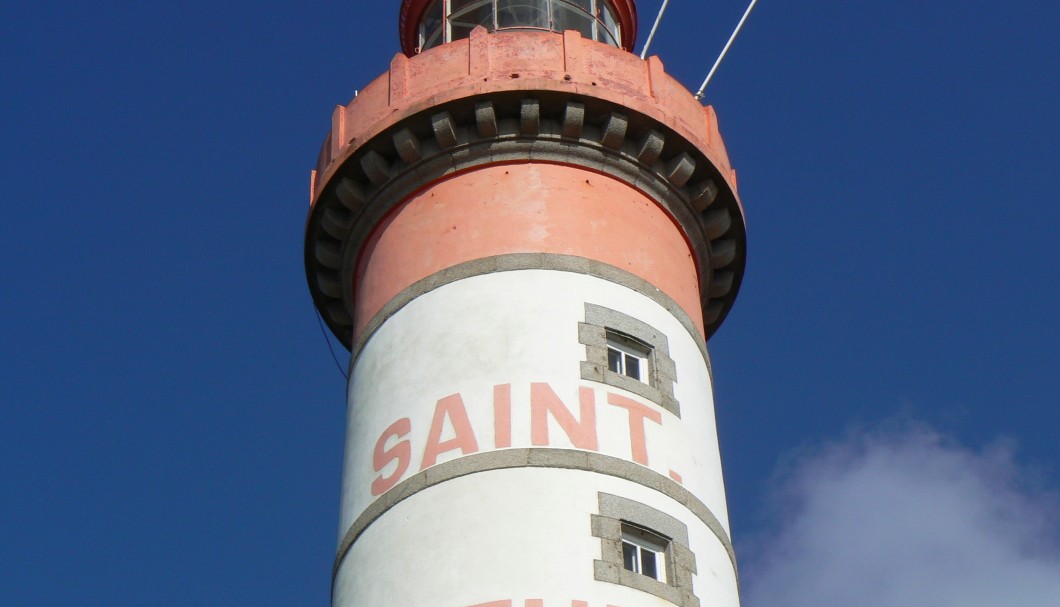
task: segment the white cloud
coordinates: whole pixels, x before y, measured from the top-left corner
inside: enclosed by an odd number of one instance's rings
[[[862,434],[799,458],[783,474],[775,505],[775,528],[744,547],[741,574],[745,607],[1060,607],[1060,512],[1054,496],[1032,487],[1013,460],[1011,448],[1001,445],[979,453],[953,444],[923,426]]]

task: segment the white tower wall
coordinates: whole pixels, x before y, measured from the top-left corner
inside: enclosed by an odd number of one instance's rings
[[[668,605],[675,602],[613,581],[601,581],[606,538],[594,536],[593,515],[600,516],[603,493],[642,504],[684,525],[696,572],[686,585],[699,596],[712,596],[712,605],[738,605],[707,355],[685,323],[657,300],[610,281],[580,273],[550,270],[520,270],[477,275],[440,286],[413,298],[376,330],[352,363],[340,526],[340,563],[335,582],[334,605],[436,605],[426,593],[443,592],[448,606],[467,607],[491,601],[542,599],[545,606],[588,600],[588,606]],[[584,333],[589,303],[652,327],[666,337],[664,345],[675,371],[673,412],[641,394],[582,377],[588,354]]]

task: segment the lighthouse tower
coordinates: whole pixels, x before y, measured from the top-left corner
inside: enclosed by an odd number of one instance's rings
[[[652,57],[645,61],[631,53],[638,28],[634,0],[403,0],[399,26],[402,53],[348,105],[337,107],[313,175],[305,254],[308,281],[316,306],[332,331],[351,351],[339,539],[333,574],[333,607],[736,607],[738,585],[720,462],[707,342],[734,302],[745,264],[745,227],[734,176],[711,108],[703,106]]]

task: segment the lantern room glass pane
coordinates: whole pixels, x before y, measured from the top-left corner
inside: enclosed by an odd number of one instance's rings
[[[444,27],[440,25],[432,31],[424,35],[420,51],[435,47],[442,43]]]
[[[493,4],[492,0],[450,0],[451,11],[449,16],[450,34],[450,40],[464,39],[470,36],[471,30],[480,25],[491,31],[494,29]]]
[[[498,28],[519,28],[550,29],[550,25],[548,0],[497,0],[497,22]]]
[[[620,46],[621,34],[613,8],[604,0],[596,0],[597,17],[601,23],[599,41],[615,46]]]
[[[581,9],[573,5],[577,3],[569,3],[557,0],[553,1],[553,17],[552,30],[559,32],[573,30],[577,31],[585,38],[594,40],[594,20],[590,12]]]
[[[449,20],[451,24],[455,24],[482,25],[492,30],[493,22],[493,4],[492,0],[450,0],[450,7]]]
[[[609,0],[434,0],[425,7],[419,26],[419,46],[421,51],[449,42],[468,38],[474,28],[481,25],[491,32],[501,29],[530,29],[560,32],[569,30],[578,31],[583,37],[617,47],[621,46],[621,37],[614,10]]]
[[[420,23],[420,38],[419,42],[421,51],[441,44],[444,24],[443,17],[443,0],[433,0],[424,11],[424,15]]]

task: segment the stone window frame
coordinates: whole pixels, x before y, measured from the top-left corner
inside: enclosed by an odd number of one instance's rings
[[[636,589],[656,596],[681,607],[699,607],[700,602],[693,592],[692,575],[697,573],[695,554],[690,550],[687,526],[676,518],[642,503],[615,495],[598,492],[599,514],[590,515],[592,535],[601,539],[601,559],[594,560],[594,580],[612,583]],[[624,569],[622,546],[623,526],[626,524],[642,528],[668,540],[664,554],[666,582]]]
[[[676,379],[676,366],[669,354],[668,340],[665,334],[644,322],[615,310],[591,303],[585,303],[585,321],[578,324],[579,343],[586,346],[586,359],[580,362],[581,379],[602,383],[631,392],[655,403],[680,418],[680,406],[674,395],[674,383]],[[634,339],[648,347],[648,376],[646,383],[609,370],[607,357],[608,331]]]

